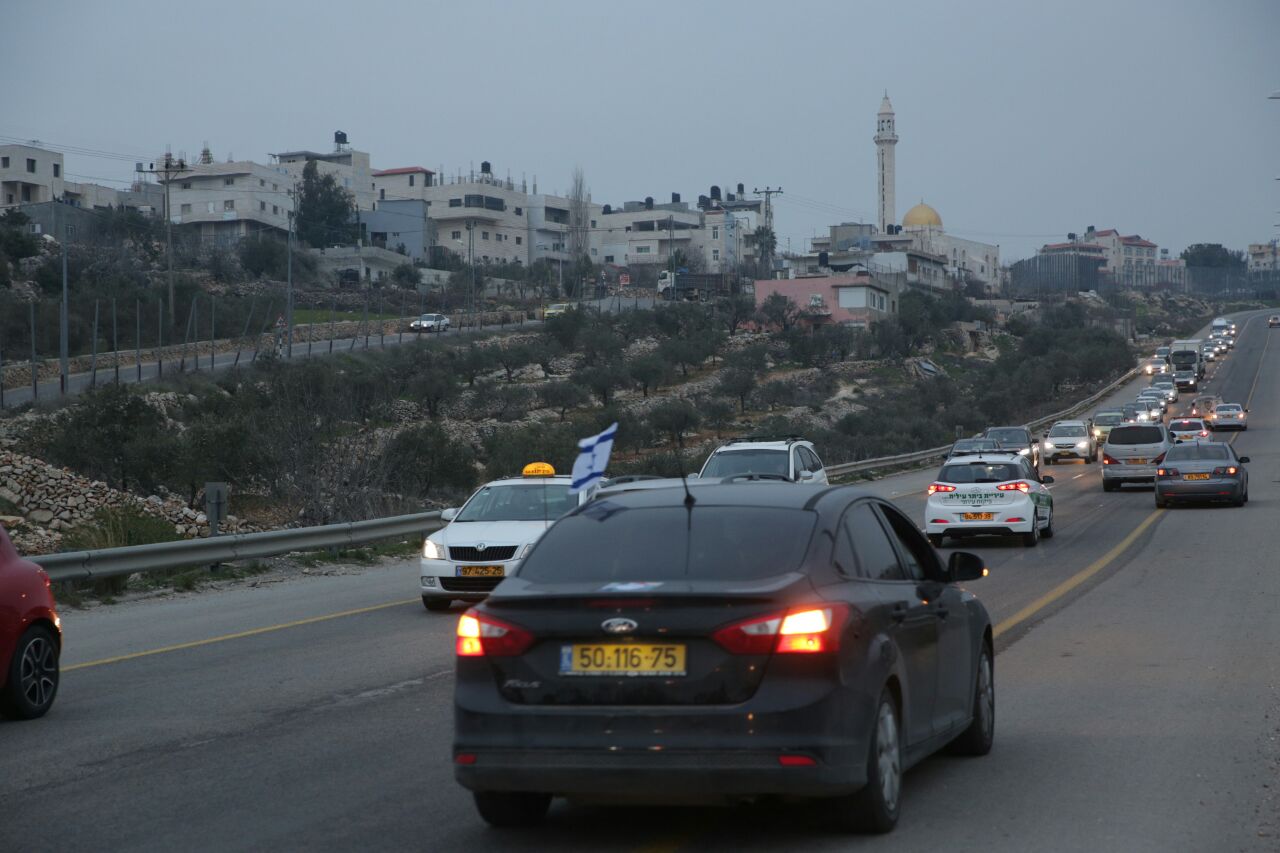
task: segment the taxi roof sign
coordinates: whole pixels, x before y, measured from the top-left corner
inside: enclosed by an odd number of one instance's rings
[[[548,463],[542,462],[534,462],[525,466],[522,471],[522,476],[527,477],[551,477],[556,475],[554,467]]]

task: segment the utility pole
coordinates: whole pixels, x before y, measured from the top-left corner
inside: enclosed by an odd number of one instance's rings
[[[470,291],[471,310],[473,317],[473,324],[478,323],[476,295],[476,279],[474,259],[474,220],[468,220],[467,228],[468,234],[468,261],[470,270]]]
[[[288,217],[287,254],[287,283],[286,306],[287,334],[287,358],[292,359],[292,352],[294,325],[293,302],[293,292],[292,269],[294,216],[291,210]]]
[[[771,232],[773,229],[773,218],[771,196],[784,193],[780,185],[777,189],[767,186],[764,190],[753,188],[753,194],[764,196],[764,215],[765,225]]]
[[[70,227],[64,220],[60,234],[56,221],[59,202],[55,201],[54,213],[55,219],[55,234],[59,239],[61,250],[61,275],[62,291],[60,321],[60,393],[65,395],[67,391],[69,364],[69,322],[68,315],[69,309],[67,259],[67,243]]]
[[[166,228],[169,316],[170,327],[175,323],[175,293],[173,263],[172,218],[170,194],[170,186],[173,178],[184,172],[190,171],[182,158],[176,159],[167,151],[158,169],[155,163],[149,164],[150,168],[138,171],[161,176],[165,189],[165,220]]]

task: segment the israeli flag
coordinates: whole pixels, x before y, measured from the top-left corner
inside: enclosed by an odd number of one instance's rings
[[[579,440],[579,454],[575,461],[572,472],[571,493],[581,492],[602,478],[608,463],[618,424],[615,422],[600,434]]]

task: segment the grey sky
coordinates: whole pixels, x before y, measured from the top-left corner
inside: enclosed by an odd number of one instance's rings
[[[784,186],[775,221],[783,249],[841,220],[875,221],[874,121],[886,87],[897,112],[898,217],[921,197],[937,208],[950,232],[1000,243],[1006,260],[1030,254],[1042,243],[1091,224],[1140,234],[1176,252],[1192,241],[1215,241],[1238,247],[1275,237],[1280,214],[1280,103],[1266,98],[1280,87],[1280,2],[1265,0],[1206,2],[805,2],[798,0],[523,2],[172,2],[10,1],[3,15],[4,45],[0,53],[0,134],[125,154],[124,160],[67,154],[67,173],[128,181],[135,155],[153,157],[167,146],[194,156],[207,138],[217,158],[268,160],[266,153],[301,148],[328,150],[334,129],[346,130],[354,146],[370,152],[376,169],[411,164],[454,171],[490,159],[499,175],[537,175],[541,191],[566,188],[573,165],[582,164],[597,202],[704,193],[710,185]]]

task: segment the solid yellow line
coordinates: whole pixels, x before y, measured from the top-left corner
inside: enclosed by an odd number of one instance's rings
[[[1163,510],[1156,510],[1115,546],[1087,567],[1006,619],[997,624],[994,629],[994,636],[998,637],[1025,621],[1064,596],[1104,569],[1118,557],[1150,526],[1161,516]]]
[[[145,657],[204,646],[274,632],[282,630],[380,610],[416,602],[418,599],[407,599],[302,619],[184,643],[62,667],[63,672],[71,671],[127,661]]]

